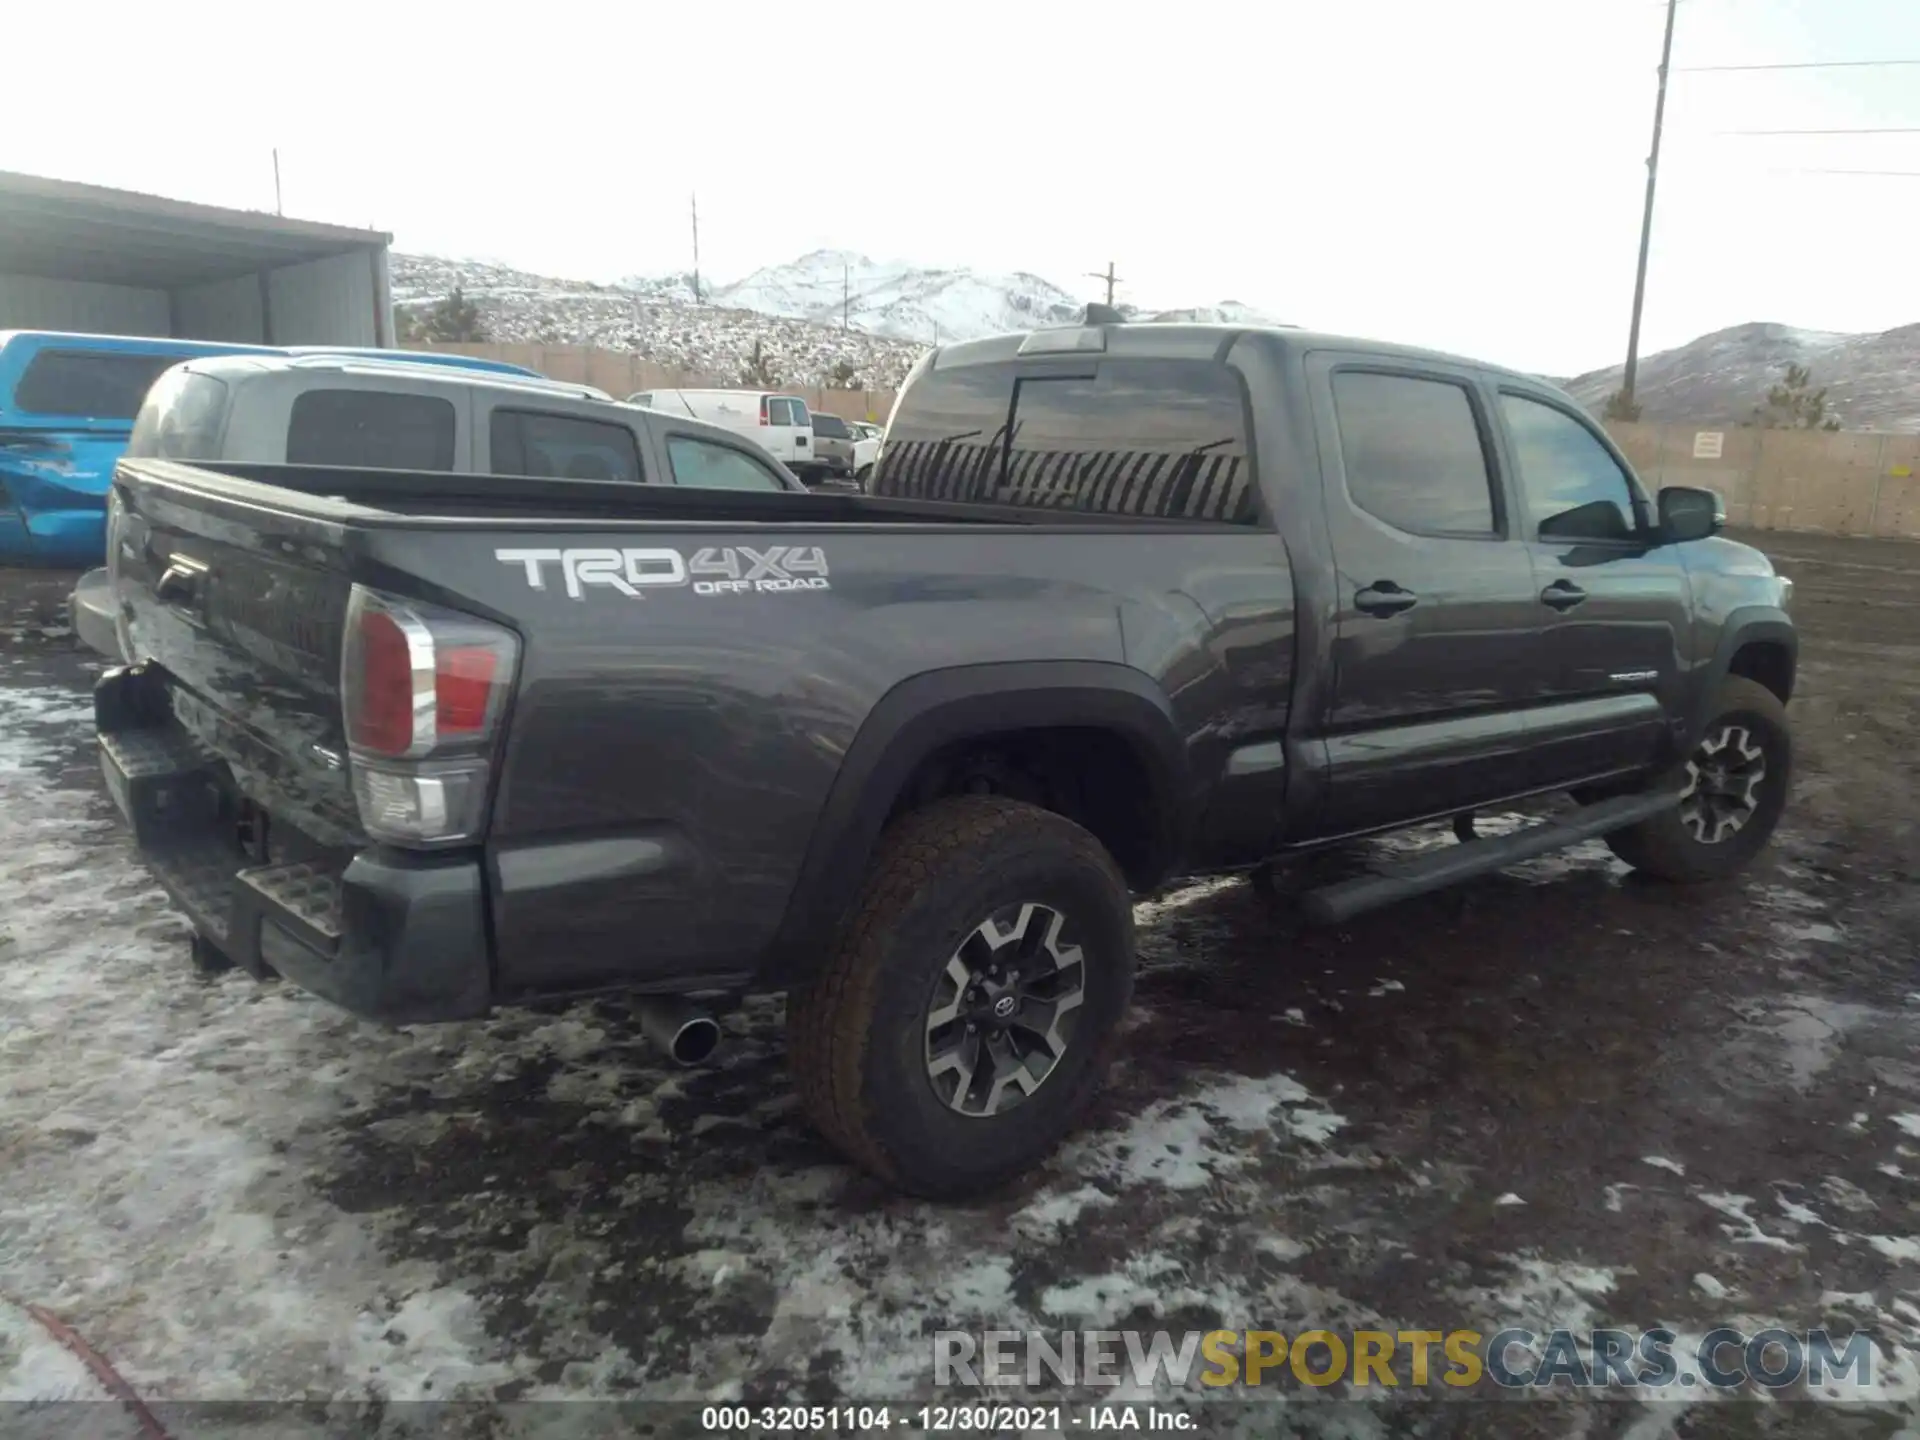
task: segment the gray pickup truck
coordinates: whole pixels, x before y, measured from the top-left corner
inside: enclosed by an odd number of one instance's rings
[[[103,677],[95,697],[104,773],[149,862],[196,926],[201,960],[279,973],[366,1016],[407,1023],[481,1016],[494,1004],[615,989],[639,992],[649,1030],[689,1061],[718,1041],[711,1011],[748,991],[787,990],[792,1060],[806,1112],[841,1151],[899,1187],[944,1196],[991,1186],[1033,1164],[1070,1128],[1102,1074],[1133,985],[1132,898],[1183,874],[1253,867],[1374,831],[1451,818],[1462,840],[1302,897],[1324,922],[1596,835],[1649,874],[1684,883],[1729,875],[1764,847],[1788,796],[1796,644],[1785,582],[1758,552],[1723,538],[1713,495],[1674,487],[1650,498],[1606,436],[1563,393],[1532,378],[1445,356],[1288,330],[1100,324],[952,345],[927,356],[904,384],[867,495],[702,492],[577,480],[124,460],[111,498],[111,580],[132,663]],[[1577,803],[1514,834],[1474,837],[1475,810],[1561,794]]]

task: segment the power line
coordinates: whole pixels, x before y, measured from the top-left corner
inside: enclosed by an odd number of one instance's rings
[[[1898,171],[1798,167],[1794,168],[1771,170],[1767,173],[1855,176],[1859,177],[1920,178],[1920,171]]]
[[[1883,135],[1896,134],[1920,134],[1920,127],[1864,127],[1860,128],[1789,129],[1744,129],[1717,131],[1716,135],[1758,137],[1779,136]]]
[[[1857,60],[1690,66],[1674,67],[1677,73],[1722,73],[1842,68],[1883,68],[1920,66],[1920,59],[1889,59],[1885,60]]]

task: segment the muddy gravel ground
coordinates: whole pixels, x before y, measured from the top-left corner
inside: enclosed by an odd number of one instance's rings
[[[1189,886],[1142,906],[1138,1015],[1089,1128],[1019,1189],[982,1203],[938,1208],[897,1198],[841,1164],[796,1116],[776,1002],[731,1015],[720,1063],[696,1072],[666,1069],[618,1002],[503,1015],[484,1025],[390,1031],[353,1020],[287,986],[191,972],[183,927],[140,867],[100,788],[89,741],[91,662],[63,626],[66,575],[0,575],[0,1399],[93,1393],[24,1307],[62,1317],[153,1402],[301,1401],[308,1410],[272,1412],[278,1430],[417,1429],[420,1400],[517,1400],[518,1409],[444,1412],[434,1422],[489,1435],[540,1431],[563,1399],[901,1400],[932,1396],[931,1331],[954,1328],[1548,1329],[1554,1326],[1868,1328],[1876,1335],[1875,1402],[1732,1400],[1697,1390],[1374,1407],[1290,1385],[1275,1405],[1199,1408],[1202,1427],[1266,1435],[1911,1436],[1920,1404],[1920,745],[1920,548],[1890,543],[1753,536],[1796,581],[1803,638],[1796,797],[1773,853],[1741,883],[1688,894],[1635,882],[1596,844],[1321,933],[1239,880]],[[181,1433],[225,1423],[176,1411]]]

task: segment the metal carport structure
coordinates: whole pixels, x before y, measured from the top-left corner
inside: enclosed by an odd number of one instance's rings
[[[36,329],[289,345],[390,346],[394,344],[386,233],[191,203],[138,193],[0,170],[0,329]]]

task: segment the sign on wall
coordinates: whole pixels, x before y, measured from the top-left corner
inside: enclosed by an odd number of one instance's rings
[[[1723,456],[1724,432],[1700,431],[1695,434],[1693,448],[1693,459],[1720,460]]]

